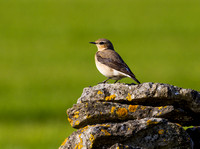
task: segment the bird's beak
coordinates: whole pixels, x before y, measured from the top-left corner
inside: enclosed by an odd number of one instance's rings
[[[96,44],[96,42],[90,42],[88,43],[95,44]]]

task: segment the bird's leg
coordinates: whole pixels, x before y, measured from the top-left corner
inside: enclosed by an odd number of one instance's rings
[[[97,84],[105,83],[111,78],[108,78],[102,82],[101,82]]]
[[[102,82],[102,83],[106,83],[110,78],[107,78],[107,79]]]
[[[113,83],[117,83],[118,80],[117,80]]]

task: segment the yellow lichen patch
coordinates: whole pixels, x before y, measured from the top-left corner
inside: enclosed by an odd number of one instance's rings
[[[108,96],[104,99],[107,101],[114,100],[116,96],[115,94]]]
[[[89,137],[90,143],[91,143],[90,148],[92,148],[94,139],[95,139],[94,136],[95,135],[90,134],[90,139]]]
[[[99,91],[98,90],[97,94],[103,94],[103,92]]]
[[[120,149],[118,145],[116,149]]]
[[[72,121],[69,117],[68,120],[71,125],[73,124],[73,119]]]
[[[61,147],[63,145],[65,145],[66,141],[67,143],[68,138],[66,138],[62,144],[61,143]]]
[[[135,112],[138,106],[139,105],[129,105],[128,110],[131,112]]]
[[[118,116],[119,117],[126,117],[128,113],[127,109],[125,108],[120,108],[118,109],[117,109],[116,113]]]
[[[79,125],[79,123],[81,122],[77,121],[76,120],[75,125]]]
[[[141,106],[142,111],[143,110],[146,109],[146,106]]]
[[[111,114],[113,114],[115,109],[117,109],[113,106],[111,109]]]
[[[85,105],[86,109],[88,107],[88,103],[86,103]]]
[[[126,98],[128,101],[132,101],[131,94],[130,96],[129,92]]]
[[[90,139],[89,137],[90,142],[93,142],[94,139],[94,135],[90,134]]]
[[[88,114],[86,117],[87,119],[91,117],[92,116]]]
[[[81,133],[79,136],[79,138],[80,142],[75,146],[75,149],[82,149],[83,147],[83,141],[81,137]]]
[[[163,106],[161,106],[157,108],[159,109],[157,110],[161,110],[163,107]]]
[[[86,127],[82,128],[81,132],[84,132],[87,128],[88,130],[88,126],[84,126]]]
[[[78,111],[76,112],[75,112],[73,117],[76,118],[80,117],[79,116],[79,111]]]
[[[164,130],[162,129],[161,128],[158,132],[160,135],[164,133]]]
[[[150,120],[148,120],[147,123],[147,125],[151,125],[159,123],[158,122]]]
[[[176,125],[179,125],[177,126],[182,127],[180,124],[176,123]]]
[[[158,116],[162,114],[162,112],[160,112],[156,115]]]
[[[111,135],[107,130],[103,129],[101,129],[102,133],[103,131],[106,136],[110,136]]]
[[[107,127],[107,128],[111,126],[107,124],[101,124],[101,126]]]

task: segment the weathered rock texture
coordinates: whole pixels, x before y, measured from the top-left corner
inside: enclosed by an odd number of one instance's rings
[[[115,84],[99,84],[93,87],[85,88],[77,103],[71,108],[67,110],[68,119],[72,127],[79,129],[66,139],[61,146],[60,149],[99,149],[105,149],[132,148],[136,149],[171,148],[191,148],[200,142],[197,137],[196,140],[183,129],[181,125],[185,126],[192,125],[200,125],[199,115],[200,117],[200,93],[194,90],[188,89],[183,89],[172,85],[156,83],[145,83],[137,85],[132,85],[117,83]]]

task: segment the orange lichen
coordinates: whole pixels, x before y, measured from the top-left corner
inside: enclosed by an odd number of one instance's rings
[[[103,131],[106,136],[110,136],[111,135],[107,130],[103,129],[101,129],[102,133]]]
[[[159,112],[158,114],[157,112],[157,116],[161,115],[162,113],[163,112]]]
[[[142,111],[143,110],[146,109],[146,106],[141,106]]]
[[[109,127],[111,126],[107,124],[102,124],[99,126],[103,126],[108,128]]]
[[[92,143],[94,139],[94,135],[90,134],[90,137],[89,139]]]
[[[72,121],[69,117],[68,120],[71,125],[73,124],[73,119]]]
[[[116,96],[115,94],[108,96],[104,99],[107,101],[114,100]]]
[[[164,130],[162,129],[161,128],[158,132],[160,135],[164,133]]]
[[[176,125],[179,125],[177,126],[182,127],[180,124],[176,123]]]
[[[126,98],[128,101],[132,101],[131,94],[130,96],[129,92]]]
[[[98,90],[97,94],[103,94],[103,92],[99,91]]]
[[[81,122],[77,121],[76,120],[75,125],[79,125],[79,123]]]
[[[79,116],[79,111],[77,111],[75,112],[73,117],[76,118],[80,117]]]
[[[157,110],[161,110],[163,107],[163,106],[161,106],[157,108],[159,109]]]
[[[138,106],[139,105],[129,105],[128,110],[131,112],[135,112]]]
[[[61,147],[63,145],[65,145],[66,141],[67,143],[68,138],[66,138],[62,144],[61,143]]]
[[[86,119],[90,118],[91,116],[89,113],[86,117]]]
[[[81,133],[79,136],[79,139],[80,141],[77,145],[76,143],[75,149],[82,149],[83,147],[83,141],[81,137]]]
[[[82,131],[80,132],[84,132],[87,128],[88,130],[88,126],[86,126],[80,130]]]
[[[119,108],[118,110],[117,108],[116,114],[120,117],[126,117],[128,113],[127,109],[125,108]]]
[[[90,148],[92,148],[94,139],[95,139],[94,136],[95,135],[90,134],[90,138],[89,139],[91,143]]]
[[[86,103],[85,105],[86,109],[88,107],[88,103]]]
[[[111,109],[111,114],[113,114],[115,109],[114,105]]]
[[[159,123],[158,122],[150,120],[148,120],[147,123],[147,125],[151,125]]]

